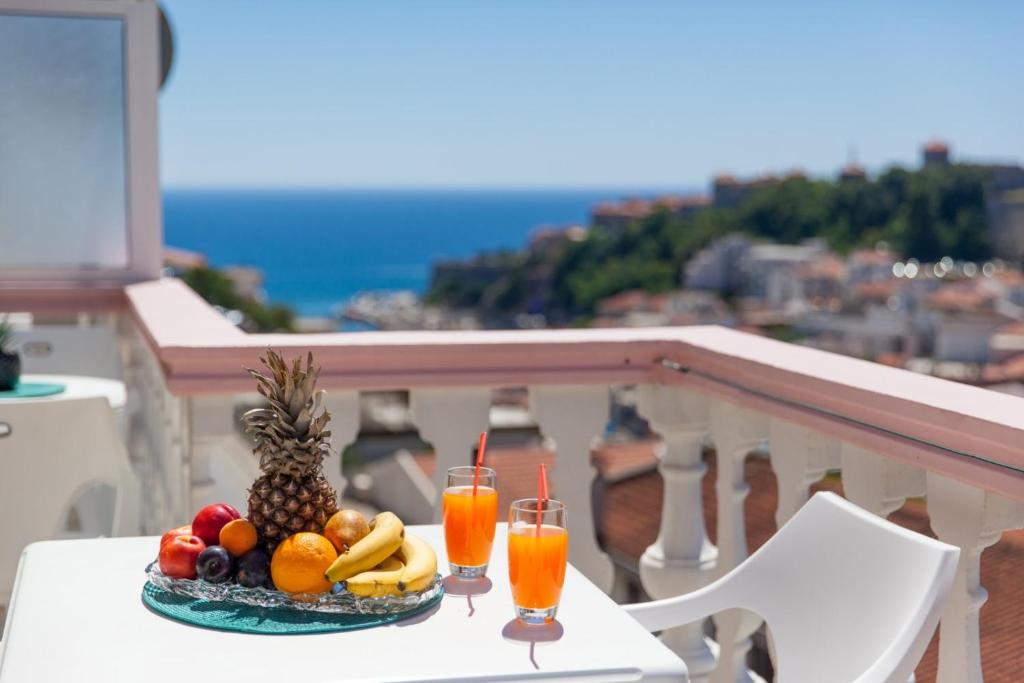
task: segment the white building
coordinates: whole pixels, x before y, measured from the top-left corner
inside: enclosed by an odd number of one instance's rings
[[[720,291],[738,291],[743,283],[742,263],[751,247],[751,240],[743,234],[730,234],[713,242],[696,254],[684,267],[683,278],[683,288],[690,289]]]

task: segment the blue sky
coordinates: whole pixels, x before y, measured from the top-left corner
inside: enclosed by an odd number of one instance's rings
[[[919,143],[934,136],[946,138],[961,157],[1024,160],[1024,3],[896,2],[819,3],[570,2],[561,0],[356,2],[345,0],[258,2],[246,0],[162,0],[176,30],[176,67],[161,96],[162,179],[165,186],[514,187],[703,187],[716,171],[745,174],[799,167],[816,174],[833,173],[854,145],[858,160],[870,168],[917,161]]]

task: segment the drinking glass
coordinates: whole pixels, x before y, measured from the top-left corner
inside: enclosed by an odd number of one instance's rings
[[[461,466],[450,468],[447,473],[447,485],[442,495],[443,521],[449,566],[452,576],[469,579],[479,578],[486,575],[495,533],[498,504],[498,495],[495,487],[496,477],[494,469],[481,466],[478,483],[474,494],[474,466]]]
[[[509,575],[516,615],[522,621],[529,624],[541,624],[551,622],[556,616],[566,571],[568,547],[568,532],[566,526],[566,507],[561,501],[551,500],[541,503],[538,527],[538,502],[535,498],[518,500],[512,503],[509,513],[508,546]]]

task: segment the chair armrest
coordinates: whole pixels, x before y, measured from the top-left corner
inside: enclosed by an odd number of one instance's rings
[[[704,619],[718,612],[735,606],[723,590],[726,585],[720,580],[698,590],[687,594],[670,598],[642,603],[624,605],[623,609],[639,622],[648,631],[659,631]]]

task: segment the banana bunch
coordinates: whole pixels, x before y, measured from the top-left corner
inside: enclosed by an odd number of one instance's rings
[[[391,512],[381,512],[370,522],[371,532],[338,557],[325,573],[325,578],[332,583],[340,581],[349,592],[359,596],[376,597],[421,591],[430,586],[437,572],[437,559],[434,550],[423,540],[405,533],[404,526],[400,519]]]

